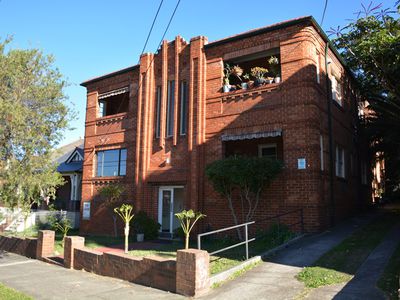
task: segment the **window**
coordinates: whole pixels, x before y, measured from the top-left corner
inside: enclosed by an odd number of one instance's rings
[[[97,162],[97,169],[96,176],[99,177],[118,176],[122,176],[126,175],[126,167],[127,149],[117,149],[113,150],[98,151],[96,154]]]
[[[124,112],[128,112],[129,96],[129,87],[125,87],[120,89],[101,94],[98,97],[98,117],[103,117],[113,115]]]
[[[345,178],[345,152],[343,148],[339,146],[336,146],[336,176],[338,177]]]
[[[332,93],[332,99],[334,100],[341,106],[343,105],[342,100],[342,84],[337,76],[333,76],[331,77]]]
[[[174,97],[175,93],[175,81],[174,80],[170,81],[169,80],[168,89],[167,110],[167,120],[166,127],[167,137],[169,137],[173,135],[174,127],[174,109],[175,101]]]
[[[156,138],[158,138],[160,137],[161,125],[161,105],[162,97],[161,90],[161,86],[159,86],[157,87],[156,96],[156,129],[155,134]]]
[[[188,100],[188,87],[186,82],[182,80],[181,85],[181,97],[180,106],[181,104],[180,111],[180,135],[185,135],[187,131],[187,120]]]
[[[264,157],[272,159],[277,159],[277,148],[276,144],[264,144],[258,146],[258,156],[260,157]]]
[[[318,50],[316,50],[316,70],[317,82],[319,85],[320,81],[320,58]]]
[[[70,161],[73,162],[78,162],[82,160],[78,153],[76,153],[71,159]]]
[[[323,137],[324,136],[320,135],[320,167],[322,172],[324,169],[324,150]]]

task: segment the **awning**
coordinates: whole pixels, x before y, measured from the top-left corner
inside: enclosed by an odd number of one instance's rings
[[[125,93],[129,91],[129,87],[125,87],[120,89],[119,89],[104,93],[99,95],[98,98],[98,99],[102,99],[113,96]]]
[[[282,136],[282,130],[280,129],[278,130],[262,132],[249,133],[237,134],[224,134],[221,136],[221,140],[224,141],[233,141],[240,140],[253,139],[264,138]]]

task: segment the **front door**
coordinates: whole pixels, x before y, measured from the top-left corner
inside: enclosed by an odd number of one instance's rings
[[[179,220],[175,217],[175,213],[182,211],[183,207],[184,199],[183,187],[179,186],[173,186],[171,187],[160,187],[159,192],[159,202],[158,221],[161,225],[162,236],[167,237],[173,237],[174,230],[180,227]]]

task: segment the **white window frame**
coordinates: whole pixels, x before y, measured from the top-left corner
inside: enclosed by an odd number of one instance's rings
[[[336,158],[335,162],[336,176],[340,178],[346,178],[345,169],[346,160],[345,159],[345,149],[337,145],[336,148]]]
[[[262,144],[258,145],[258,157],[260,158],[264,157],[262,155],[262,150],[264,149],[275,148],[275,159],[277,159],[277,154],[278,156],[277,149],[277,144],[275,143],[270,143],[268,144]]]
[[[107,109],[107,102],[103,100],[99,100],[98,103],[99,110],[98,111],[98,117],[100,118],[105,117],[105,113]]]
[[[319,52],[316,48],[316,69],[317,83],[320,84],[320,57]]]
[[[340,81],[339,76],[332,74],[331,79],[331,85],[332,99],[341,106],[343,106],[343,94],[342,96],[343,89],[342,84]]]

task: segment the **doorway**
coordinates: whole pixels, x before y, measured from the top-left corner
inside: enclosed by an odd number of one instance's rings
[[[161,237],[173,238],[174,230],[180,227],[180,221],[175,217],[175,213],[179,212],[183,210],[184,202],[184,190],[183,186],[165,186],[159,188],[159,196],[158,217],[158,221],[161,225]]]

